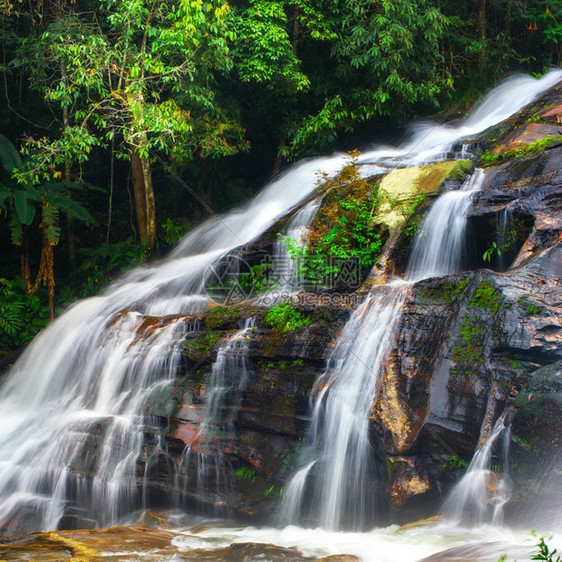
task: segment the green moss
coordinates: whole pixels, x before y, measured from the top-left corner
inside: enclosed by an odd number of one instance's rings
[[[486,150],[481,156],[481,161],[483,166],[485,167],[489,167],[499,162],[500,160],[500,155],[498,154],[493,154],[488,150]]]
[[[426,288],[420,292],[420,296],[424,299],[438,303],[453,303],[461,295],[462,295],[470,281],[469,276],[459,281],[447,282],[440,285]]]
[[[383,177],[381,181],[379,190],[383,197],[375,215],[375,222],[386,226],[391,232],[403,225],[409,216],[413,214],[417,208],[425,202],[427,195],[438,193],[443,183],[449,178],[461,179],[473,170],[473,163],[467,160],[457,160],[444,162],[423,166],[394,170]]]
[[[465,316],[462,320],[459,329],[460,343],[452,349],[452,357],[455,362],[459,363],[470,363],[477,366],[483,364],[483,354],[482,349],[486,332],[486,325],[483,320],[470,318]]]
[[[515,149],[509,149],[500,154],[493,154],[488,151],[484,152],[481,157],[481,161],[484,167],[488,167],[500,162],[533,155],[545,150],[552,144],[561,140],[559,135],[549,135],[542,138]]]
[[[215,333],[194,332],[187,335],[184,345],[184,352],[186,356],[195,361],[200,361],[209,355],[209,354],[217,342],[221,338],[221,334]]]
[[[312,324],[309,316],[301,311],[295,308],[289,303],[284,304],[276,305],[267,312],[264,317],[264,323],[269,326],[275,331],[279,333],[287,333]]]
[[[205,330],[215,330],[228,328],[238,321],[240,314],[240,309],[235,307],[216,306],[209,311],[205,319]]]
[[[550,135],[530,143],[521,148],[513,150],[513,157],[516,158],[527,156],[540,152],[544,150],[550,145],[556,142],[560,141],[560,135]]]
[[[468,305],[468,308],[474,308],[474,307],[487,309],[490,312],[495,314],[502,308],[502,296],[500,291],[494,287],[489,280],[485,279],[481,283],[476,289]]]
[[[527,303],[528,296],[522,295],[518,300],[518,304],[525,307],[525,316],[543,316],[546,312],[541,308],[532,303]]]

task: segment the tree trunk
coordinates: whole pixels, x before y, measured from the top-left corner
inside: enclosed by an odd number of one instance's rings
[[[485,69],[486,59],[487,55],[485,41],[486,43],[486,0],[478,0],[478,35],[479,41],[483,44],[479,52],[478,63],[478,69],[479,73],[483,73]]]
[[[68,253],[70,269],[73,272],[76,268],[76,238],[74,230],[74,221],[72,217],[67,216]],[[64,164],[64,178],[66,183],[66,187],[69,188],[71,180],[71,161],[67,158]],[[65,106],[63,109],[63,130],[66,131],[69,126],[69,117],[68,110]],[[66,69],[63,69],[63,78],[65,83],[67,83]]]
[[[155,245],[156,226],[155,207],[155,203],[150,163],[147,157],[140,155],[137,147],[131,147],[131,165],[133,180],[133,187],[138,227],[141,243],[145,244],[148,254],[152,253]]]

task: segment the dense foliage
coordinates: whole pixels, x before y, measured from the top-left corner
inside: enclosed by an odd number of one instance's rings
[[[399,129],[408,117],[461,107],[512,70],[539,73],[562,61],[562,0],[472,0],[462,3],[445,0],[195,0],[1,0],[0,5],[1,76],[0,133],[0,236],[2,247],[0,277],[5,279],[0,335],[12,337],[20,295],[12,288],[23,286],[30,296],[44,284],[52,317],[55,309],[55,284],[66,299],[94,291],[128,264],[167,249],[186,227],[247,198],[261,182],[291,160],[307,154],[360,144],[382,131]],[[366,223],[358,232],[339,230],[340,248],[355,247],[369,227]],[[340,205],[360,219],[369,215],[371,203],[351,198]],[[368,263],[380,248],[378,239],[369,240]]]

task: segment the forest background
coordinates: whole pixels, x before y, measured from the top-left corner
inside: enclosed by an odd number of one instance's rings
[[[562,62],[562,0],[239,0],[210,2],[199,0],[0,0],[0,363],[8,364],[16,351],[63,308],[78,298],[94,294],[128,267],[163,255],[189,230],[210,215],[243,203],[268,180],[296,159],[325,152],[354,149],[374,141],[395,142],[403,136],[405,122],[429,115],[441,121],[459,117],[483,92],[514,71],[537,75]]]

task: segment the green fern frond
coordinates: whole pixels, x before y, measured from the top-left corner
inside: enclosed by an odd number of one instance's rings
[[[72,199],[66,195],[61,193],[51,193],[48,198],[52,207],[56,207],[59,211],[68,216],[87,223],[90,224],[97,225],[97,222],[88,210],[82,204],[77,201]]]
[[[44,203],[42,207],[42,226],[49,243],[53,245],[57,244],[60,238],[61,230],[59,223],[59,208],[48,203]]]
[[[7,335],[14,336],[21,329],[22,325],[21,315],[22,303],[18,302],[12,302],[7,305],[0,305],[0,331],[4,331]]]
[[[23,225],[17,213],[12,213],[10,220],[10,228],[11,240],[13,244],[18,246],[23,243]]]

